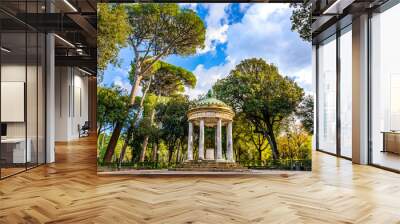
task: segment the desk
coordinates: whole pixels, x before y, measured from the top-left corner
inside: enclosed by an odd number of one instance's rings
[[[8,163],[12,163],[17,164],[22,163],[31,162],[31,140],[29,137],[26,142],[28,143],[25,152],[25,138],[7,138],[5,139],[1,139],[2,155],[2,159],[3,159]]]
[[[390,152],[398,154],[400,154],[400,132],[398,131],[394,132],[390,131],[385,131],[387,132],[382,132],[383,134],[383,151],[381,152]]]

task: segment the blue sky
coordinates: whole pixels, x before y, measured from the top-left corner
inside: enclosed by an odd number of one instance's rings
[[[216,81],[228,75],[230,70],[234,68],[241,60],[254,57],[263,59],[278,66],[281,74],[294,78],[299,85],[304,88],[307,93],[311,93],[312,89],[311,50],[311,44],[302,40],[297,33],[290,30],[291,26],[290,17],[292,13],[289,4],[257,3],[251,4],[243,3],[239,4],[217,3],[202,4],[198,3],[186,3],[179,6],[194,9],[204,22],[206,26],[206,47],[198,50],[195,55],[184,57],[173,55],[163,59],[168,62],[185,68],[193,72],[198,79],[196,88],[185,90],[187,94],[193,99],[199,95],[207,92]],[[119,56],[121,62],[119,67],[109,65],[104,74],[103,84],[108,85],[114,84],[130,90],[128,74],[133,56],[132,50],[128,47],[121,50]]]

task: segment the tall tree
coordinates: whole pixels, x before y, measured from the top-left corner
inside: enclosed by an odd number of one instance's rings
[[[151,106],[147,106],[147,112],[142,115],[149,119],[145,120],[151,125],[153,124],[155,113],[155,106],[157,105],[159,97],[166,97],[173,95],[184,93],[185,87],[192,88],[196,85],[196,78],[193,73],[182,68],[162,61],[159,61],[154,64],[150,74],[145,77],[142,81],[142,85],[144,88],[142,99],[138,110],[133,118],[128,125],[127,132],[120,159],[122,161],[130,138],[135,128],[136,123],[143,110],[144,104],[144,99],[146,99],[147,93],[157,96]],[[139,161],[144,162],[146,151],[150,135],[154,132],[149,132],[149,134],[144,136],[141,153],[140,154]],[[130,73],[130,79],[132,80],[133,73]]]
[[[144,85],[142,91],[142,95],[137,111],[135,111],[133,117],[128,119],[127,123],[128,127],[126,130],[125,138],[123,146],[121,150],[119,161],[119,165],[121,168],[121,165],[125,156],[126,150],[129,144],[134,136],[134,130],[136,126],[137,128],[137,122],[142,114],[145,100],[152,81],[152,77],[150,77],[150,78],[146,85]]]
[[[248,140],[247,136],[248,136],[248,123],[243,115],[243,113],[239,113],[237,112],[235,116],[235,119],[233,123],[233,133],[232,131],[233,137],[233,143],[236,157],[236,161],[239,161],[242,153],[242,142],[247,142]]]
[[[173,54],[185,56],[194,54],[198,48],[204,48],[205,32],[205,27],[203,21],[193,10],[180,8],[177,4],[165,4],[147,3],[145,4],[132,4],[125,6],[128,13],[128,20],[132,29],[128,38],[128,44],[132,47],[134,54],[133,66],[135,69],[133,77],[134,78],[130,96],[130,105],[134,105],[136,95],[142,80],[157,61],[163,58]],[[122,128],[122,124],[118,124],[114,130],[108,145],[111,152],[115,147]]]
[[[188,125],[186,112],[189,108],[189,101],[187,96],[178,95],[171,98],[167,103],[163,104],[159,104],[157,107],[157,121],[161,123],[161,137],[164,141],[167,146],[168,152],[168,162],[171,162],[172,156],[177,145],[182,137],[183,136],[187,136],[187,125]]]
[[[128,35],[130,31],[130,27],[127,18],[127,14],[123,6],[118,4],[99,3],[97,6],[98,13],[97,18],[98,31],[97,40],[98,62],[98,70],[103,71],[107,66],[110,63],[116,64],[119,50],[123,47],[126,46]]]
[[[308,42],[312,41],[311,23],[312,25],[312,14],[311,10],[312,6],[311,1],[307,0],[303,0],[305,1],[302,3],[291,3],[290,6],[293,10],[291,18],[290,18],[292,23],[291,30],[293,31],[297,31],[302,39]]]
[[[304,94],[303,90],[291,79],[280,75],[276,66],[272,64],[267,64],[263,59],[245,59],[233,69],[227,77],[217,82],[213,88],[218,97],[233,107],[236,111],[243,112],[245,118],[255,127],[255,132],[264,135],[268,140],[272,153],[274,159],[279,159],[279,154],[275,131],[279,130],[280,122],[286,117],[292,114],[302,99]]]
[[[97,112],[98,132],[98,136],[104,131],[111,128],[117,121],[124,119],[124,114],[126,106],[128,102],[128,98],[127,93],[120,88],[115,86],[113,87],[97,87]]]
[[[126,113],[125,109],[129,101],[128,94],[118,87],[98,87],[97,92],[97,108],[98,136],[100,136],[102,132],[112,129],[116,124],[125,119]],[[112,157],[109,151],[106,150],[105,157]]]
[[[155,105],[157,105],[159,97],[163,96],[166,97],[173,95],[180,94],[184,92],[185,87],[191,88],[195,87],[196,83],[196,77],[193,73],[182,68],[165,62],[160,62],[160,65],[153,75],[153,82],[150,88],[150,92],[157,96],[156,100]],[[140,158],[140,162],[144,161],[147,148],[148,141],[150,136],[146,135],[143,142],[142,146],[142,150]],[[149,117],[151,125],[153,123],[155,114],[155,106],[151,110]]]
[[[253,128],[250,127],[248,130],[251,132],[249,133],[248,134],[249,138],[256,149],[258,153],[258,158],[261,162],[262,158],[262,154],[268,147],[268,143],[267,138],[265,135],[258,133],[254,133]]]

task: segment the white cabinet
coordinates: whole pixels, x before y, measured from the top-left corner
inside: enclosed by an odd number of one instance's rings
[[[1,140],[1,144],[6,144],[9,146],[7,147],[12,147],[12,155],[13,159],[12,162],[15,163],[20,163],[31,162],[32,160],[32,156],[31,149],[32,143],[31,139],[28,138],[26,142],[27,142],[26,152],[25,149],[25,138],[9,138],[7,139],[3,139]]]

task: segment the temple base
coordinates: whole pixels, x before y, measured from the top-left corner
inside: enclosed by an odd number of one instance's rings
[[[243,167],[239,164],[231,161],[223,160],[207,160],[195,161],[191,160],[193,161],[188,161],[184,162],[180,167],[173,168],[168,170],[181,171],[213,171],[217,172],[230,171],[236,171],[247,170],[247,168]]]

